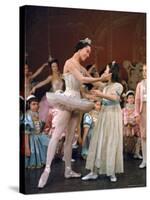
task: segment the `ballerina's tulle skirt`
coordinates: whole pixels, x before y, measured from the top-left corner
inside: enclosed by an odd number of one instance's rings
[[[94,107],[94,103],[90,101],[89,101],[86,99],[82,99],[78,96],[75,96],[70,94],[70,95],[63,93],[59,93],[59,94],[47,92],[46,95],[49,105],[64,110],[74,111],[78,111],[87,112],[93,109]]]

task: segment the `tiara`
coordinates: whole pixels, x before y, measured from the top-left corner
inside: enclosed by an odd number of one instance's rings
[[[80,40],[80,42],[84,43],[83,44],[87,43],[87,44],[91,45],[91,41],[92,42],[89,38],[85,38],[84,40]]]

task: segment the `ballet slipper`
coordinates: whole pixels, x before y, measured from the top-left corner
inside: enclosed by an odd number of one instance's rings
[[[38,188],[43,188],[46,184],[49,176],[50,170],[50,168],[45,168],[45,169],[41,176],[38,184]]]
[[[79,173],[74,172],[70,167],[67,167],[65,170],[65,176],[64,174],[65,178],[77,178],[81,177],[81,174]]]

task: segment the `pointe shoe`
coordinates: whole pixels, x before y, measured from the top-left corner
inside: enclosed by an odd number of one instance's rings
[[[140,170],[141,169],[146,167],[146,163],[144,162],[142,162],[139,166]]]
[[[79,173],[74,172],[71,168],[67,167],[69,168],[66,168],[64,176],[66,177],[64,178],[80,178],[81,176],[81,174]]]
[[[98,178],[98,175],[96,173],[92,172],[90,172],[90,173],[83,177],[82,178],[83,181],[92,180],[94,180]]]
[[[111,175],[113,176],[110,176],[110,181],[112,182],[116,182],[117,181],[117,177],[115,175]]]
[[[38,184],[38,188],[43,188],[46,184],[49,176],[50,170],[50,168],[45,168],[45,169],[41,176]]]

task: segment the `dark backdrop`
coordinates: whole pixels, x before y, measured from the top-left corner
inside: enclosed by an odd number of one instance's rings
[[[59,59],[61,71],[62,71],[65,60],[73,54],[74,47],[78,40],[88,37],[92,39],[93,49],[91,57],[86,64],[97,62],[100,72],[108,62],[115,60],[121,64],[122,64],[124,60],[128,60],[133,63],[140,62],[146,62],[146,14],[144,13],[123,12],[113,11],[92,10],[82,9],[60,8],[50,7],[26,6],[25,11],[25,50],[28,54],[28,63],[33,72],[43,63],[47,61],[50,51],[54,57]],[[45,69],[40,78],[41,80],[47,76],[47,72]],[[123,76],[127,76],[123,69]]]

